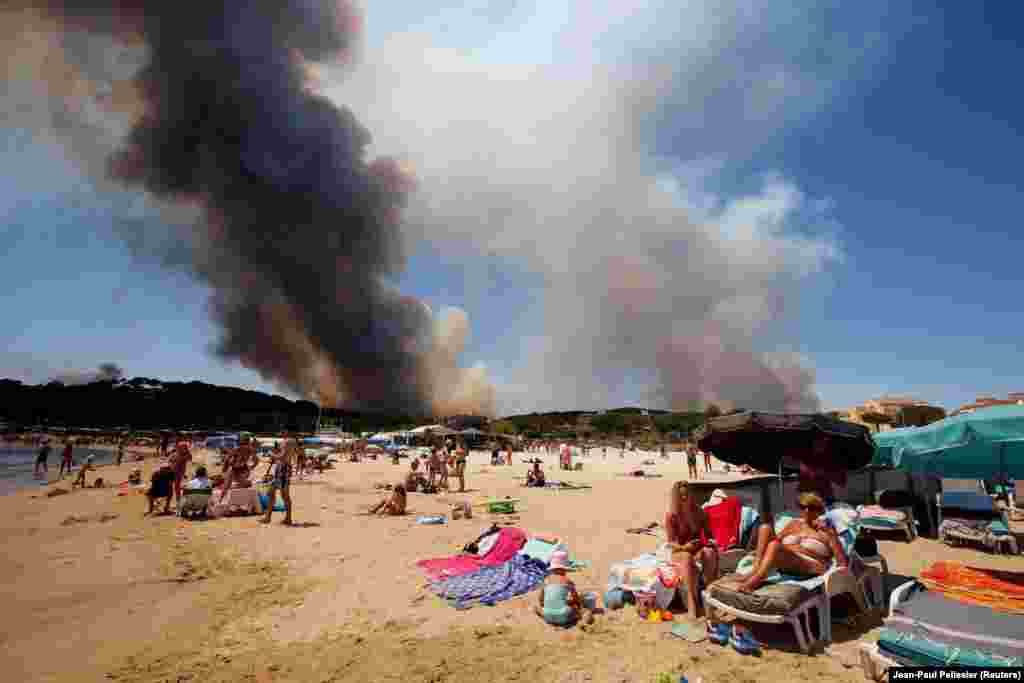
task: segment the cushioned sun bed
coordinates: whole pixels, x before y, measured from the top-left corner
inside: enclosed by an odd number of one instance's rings
[[[917,580],[905,583],[894,591],[890,603],[890,613],[876,643],[861,644],[861,663],[868,678],[878,681],[882,680],[888,668],[894,666],[1024,667],[1024,616],[1001,613],[983,606],[967,604],[927,589]]]

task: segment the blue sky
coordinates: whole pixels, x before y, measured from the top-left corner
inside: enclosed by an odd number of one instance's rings
[[[809,197],[826,199],[843,258],[800,282],[799,302],[770,336],[806,357],[817,371],[817,389],[826,408],[843,407],[886,393],[910,394],[953,408],[980,395],[1024,390],[1016,337],[1021,331],[1021,235],[1015,227],[1023,187],[1018,167],[1024,152],[1024,100],[1005,75],[1024,59],[1024,49],[1012,33],[1024,15],[1013,3],[902,3],[897,11],[874,1],[814,19],[814,30],[801,31],[802,13],[772,17],[779,32],[714,29],[715,41],[703,41],[702,26],[718,3],[687,3],[685,12],[674,3],[637,2],[634,17],[600,14],[614,6],[595,2],[597,30],[580,32],[579,10],[562,3],[481,3],[439,11],[380,3],[370,8],[363,61],[372,62],[394,32],[415,31],[484,65],[537,64],[581,74],[596,64],[628,69],[666,50],[707,51],[708,64],[733,66],[674,79],[638,143],[669,164],[714,158],[717,170],[706,182],[724,202],[752,190],[768,172],[780,174]],[[129,374],[205,381],[273,390],[247,369],[222,364],[207,353],[218,332],[205,316],[206,291],[183,275],[140,261],[109,230],[113,220],[56,146],[33,140],[24,130],[0,130],[5,171],[0,180],[2,267],[0,271],[0,305],[7,323],[0,332],[0,374],[38,382],[60,371],[117,361]],[[536,269],[500,253],[471,257],[412,239],[408,269],[398,281],[401,288],[426,300],[436,311],[448,305],[464,308],[473,324],[462,364],[487,363],[499,384],[509,382],[522,348],[517,338],[541,332],[535,302],[546,294]],[[743,88],[730,81],[749,67],[747,53],[776,55],[814,85],[783,102],[767,102],[763,121],[727,115]],[[636,402],[642,389],[628,384],[611,402]]]

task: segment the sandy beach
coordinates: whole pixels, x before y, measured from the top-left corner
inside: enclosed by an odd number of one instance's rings
[[[138,493],[119,497],[115,488],[91,489],[48,498],[39,486],[0,497],[0,517],[7,550],[0,561],[3,601],[10,611],[0,627],[0,666],[11,681],[573,681],[648,682],[661,672],[686,673],[691,680],[744,682],[826,677],[840,681],[864,681],[860,667],[846,668],[843,652],[861,637],[871,638],[880,623],[879,615],[863,615],[851,625],[834,624],[834,644],[827,654],[800,655],[790,632],[757,632],[773,643],[756,659],[707,643],[691,644],[667,638],[670,625],[641,622],[631,608],[600,615],[592,628],[561,630],[544,625],[531,611],[536,593],[493,606],[457,611],[429,593],[415,561],[453,554],[495,520],[505,519],[530,532],[558,535],[588,567],[572,577],[581,590],[603,591],[610,565],[655,549],[655,538],[626,534],[625,529],[663,519],[670,482],[685,477],[686,467],[677,457],[661,462],[655,454],[627,454],[626,461],[610,450],[607,462],[593,452],[581,472],[558,472],[554,456],[545,456],[549,478],[593,485],[584,491],[527,490],[519,485],[531,454],[516,454],[515,466],[490,467],[487,453],[474,452],[470,460],[467,494],[410,495],[408,517],[372,519],[359,513],[381,497],[374,484],[399,481],[409,467],[388,462],[340,463],[334,470],[292,483],[296,526],[261,525],[254,516],[188,523],[173,516],[145,518],[146,499]],[[1020,568],[1021,558],[945,546],[927,538],[909,544],[900,540],[879,542],[896,583],[918,573],[935,559],[950,559],[985,567]],[[520,512],[511,518],[478,512],[473,518],[436,526],[416,525],[416,516],[449,512],[452,502],[506,496],[520,498]],[[617,475],[653,456],[661,479],[632,479]],[[133,465],[100,467],[96,474],[109,482],[122,482]]]

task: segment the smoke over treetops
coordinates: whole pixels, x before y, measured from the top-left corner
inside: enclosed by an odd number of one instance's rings
[[[116,364],[112,363],[103,363],[96,370],[90,371],[79,371],[71,370],[62,372],[53,377],[53,380],[66,385],[80,385],[103,381],[115,381],[123,379],[124,375],[124,371]]]
[[[404,267],[399,228],[400,212],[415,181],[394,159],[365,159],[370,136],[349,111],[316,93],[314,64],[350,60],[362,18],[348,3],[268,0],[254,2],[62,1],[10,3],[2,17],[9,28],[15,20],[21,31],[5,30],[3,54],[12,65],[35,67],[43,82],[27,84],[56,129],[90,170],[98,171],[102,159],[107,177],[203,216],[189,243],[190,270],[213,290],[211,311],[224,330],[217,352],[228,360],[238,360],[271,381],[328,404],[373,411],[492,413],[494,391],[481,371],[460,369],[455,361],[465,343],[465,316],[457,312],[436,322],[425,304],[389,289],[384,280]],[[142,51],[141,69],[109,86],[103,82],[125,47]]]
[[[795,309],[804,280],[841,256],[830,236],[830,210],[782,177],[767,176],[759,187],[738,196],[715,193],[706,156],[740,154],[797,117],[779,103],[822,107],[834,79],[855,65],[831,52],[832,75],[801,72],[789,54],[764,53],[764,45],[801,45],[807,41],[772,40],[773,18],[740,2],[693,3],[661,11],[659,3],[579,3],[579,17],[556,36],[567,65],[630,12],[656,18],[643,40],[658,43],[655,26],[677,22],[689,30],[660,37],[667,50],[660,63],[621,72],[601,67],[571,69],[479,60],[412,34],[393,34],[358,64],[351,57],[361,21],[348,5],[315,1],[172,3],[112,1],[104,3],[47,3],[32,23],[58,50],[39,50],[40,41],[4,39],[9,63],[42,62],[47,86],[39,96],[90,168],[107,167],[114,178],[204,215],[200,230],[185,231],[187,269],[212,287],[211,315],[224,327],[219,352],[306,396],[352,408],[443,413],[490,412],[496,397],[483,369],[457,367],[469,328],[465,313],[452,310],[438,320],[425,306],[383,284],[404,267],[402,246],[422,239],[469,258],[481,253],[519,262],[543,277],[543,290],[519,326],[503,331],[521,364],[503,368],[502,411],[602,407],[619,402],[626,377],[651,388],[649,403],[674,408],[701,401],[777,410],[815,410],[814,372],[801,355],[777,351],[771,324]],[[671,105],[696,152],[678,151],[670,167],[647,146],[645,126]],[[90,74],[116,72],[111,55],[128,45],[122,61],[142,50],[142,71],[106,81]],[[814,29],[799,1],[777,23]],[[95,91],[101,106],[76,110],[71,92]],[[408,160],[416,175],[392,160],[366,161],[369,152]]]

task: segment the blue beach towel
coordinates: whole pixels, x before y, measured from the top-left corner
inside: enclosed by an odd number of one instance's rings
[[[538,560],[521,555],[515,555],[508,561],[500,565],[485,567],[473,573],[449,578],[443,581],[434,583],[430,587],[432,591],[457,609],[468,609],[476,604],[492,605],[532,591],[542,585],[548,573],[546,565]]]

